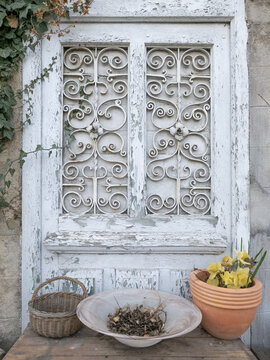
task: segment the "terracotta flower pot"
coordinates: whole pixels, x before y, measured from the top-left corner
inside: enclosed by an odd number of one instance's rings
[[[193,271],[190,276],[190,288],[194,304],[202,311],[202,325],[205,329],[208,332],[215,337],[223,339],[235,339],[242,335],[249,327],[255,317],[257,309],[261,302],[262,294],[262,285],[260,281],[254,278],[254,283],[250,288],[234,289],[223,288],[210,285],[198,279],[195,274],[201,271]]]

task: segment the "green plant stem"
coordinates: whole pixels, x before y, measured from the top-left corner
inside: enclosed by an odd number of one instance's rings
[[[9,203],[5,200],[4,196],[7,192],[7,188],[9,188],[11,184],[10,180],[7,180],[7,176],[10,175],[12,178],[13,174],[14,176],[15,170],[12,166],[16,163],[19,162],[21,167],[25,161],[24,158],[31,154],[35,154],[35,155],[42,151],[46,151],[50,153],[54,150],[64,149],[62,148],[64,147],[58,147],[57,145],[53,144],[52,146],[48,148],[44,148],[40,145],[37,146],[35,150],[30,151],[26,152],[22,150],[21,150],[19,158],[18,158],[12,160],[8,159],[6,163],[8,167],[6,171],[4,173],[0,173],[0,207],[4,207],[8,206]]]
[[[257,273],[265,258],[267,254],[267,251],[265,251],[260,260],[255,270],[250,278],[250,284],[248,284],[248,286],[249,288],[252,284],[253,280],[255,277]]]

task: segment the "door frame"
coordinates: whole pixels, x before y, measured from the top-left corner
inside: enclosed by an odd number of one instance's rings
[[[226,2],[221,11],[221,1],[215,1],[214,10],[211,16],[203,11],[204,1],[199,0],[196,8],[201,8],[201,12],[195,10],[190,1],[185,14],[181,8],[176,17],[173,9],[159,16],[151,16],[151,12],[147,7],[145,16],[140,15],[134,7],[119,16],[116,8],[114,16],[107,16],[101,17],[100,4],[97,0],[97,10],[93,9],[93,15],[85,17],[71,17],[70,22],[104,22],[115,23],[123,21],[135,23],[150,22],[183,23],[187,22],[206,23],[222,23],[230,25],[231,56],[231,142],[232,146],[231,153],[232,164],[231,173],[232,201],[231,205],[232,221],[232,237],[231,248],[239,248],[241,236],[243,240],[243,244],[246,249],[249,242],[249,119],[248,73],[246,48],[247,44],[247,31],[245,19],[245,0],[235,0],[232,8],[228,5],[231,1]],[[42,158],[48,155],[41,152],[36,155],[29,155],[26,159],[22,173],[22,310],[22,329],[24,329],[28,322],[27,304],[31,297],[33,290],[41,283],[42,245],[42,233],[41,229],[42,217],[41,195],[43,179]],[[44,109],[40,106],[42,98],[42,84],[37,84],[32,97],[33,105],[33,123],[23,129],[23,151],[31,151],[38,145],[42,143],[42,113]],[[23,63],[23,86],[33,79],[40,75],[43,67],[48,64],[42,64],[42,55],[41,46],[37,46],[35,53],[29,51]],[[25,119],[26,106],[24,106],[24,121]],[[176,3],[171,0],[167,3]],[[149,4],[154,2],[148,0]]]

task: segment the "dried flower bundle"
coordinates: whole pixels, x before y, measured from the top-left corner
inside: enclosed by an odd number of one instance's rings
[[[166,321],[166,313],[163,308],[163,307],[160,303],[157,307],[153,308],[144,308],[142,304],[133,309],[131,309],[129,305],[122,307],[117,308],[115,314],[108,314],[108,327],[112,332],[133,336],[141,336],[145,337],[152,336],[156,336],[164,332],[164,325]]]

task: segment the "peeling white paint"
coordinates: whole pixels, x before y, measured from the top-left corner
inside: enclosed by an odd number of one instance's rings
[[[49,250],[56,253],[73,253],[112,254],[131,253],[136,254],[140,253],[149,254],[181,254],[185,253],[192,254],[222,254],[226,249],[228,244],[226,240],[214,233],[210,234],[206,232],[194,233],[153,233],[147,232],[143,233],[117,232],[87,232],[82,231],[78,232],[65,232],[55,233],[48,235],[44,242],[45,247]]]
[[[153,17],[157,16],[166,17],[186,17],[184,18],[195,17],[233,17],[235,13],[235,1],[231,0],[168,0],[164,1],[148,0],[139,0],[135,1],[131,0],[123,0],[119,1],[107,0],[105,5],[103,0],[95,0],[91,6],[90,16],[84,16],[85,19],[89,18],[102,17],[131,17],[148,16]]]
[[[159,288],[159,270],[131,269],[115,269],[115,281],[114,288],[134,288],[155,289]]]
[[[40,201],[41,193],[41,153],[36,156],[33,154],[28,156],[24,165],[22,175],[23,191],[22,214],[22,306],[24,310],[22,314],[23,325],[28,323],[28,315],[27,304],[31,297],[34,289],[38,286],[41,279],[41,245],[42,241],[41,224],[41,205]],[[41,143],[41,107],[36,105],[41,103],[41,86],[37,84],[34,92],[31,97],[34,104],[33,113],[34,120],[31,126],[25,126],[23,134],[23,150],[28,151],[35,149],[37,145]],[[33,79],[40,75],[41,69],[41,58],[40,53],[41,49],[38,45],[35,53],[29,50],[23,64],[23,83],[28,84]],[[23,121],[25,121],[25,111]]]
[[[90,17],[86,17],[64,39],[64,43],[101,43],[112,42],[130,44],[131,53],[142,53],[144,49],[143,41],[160,43],[213,45],[213,87],[215,100],[213,104],[213,169],[219,169],[213,175],[213,216],[201,217],[143,217],[142,207],[139,200],[143,190],[143,182],[138,182],[130,197],[137,197],[131,212],[132,217],[73,216],[61,215],[60,193],[61,185],[61,151],[54,152],[50,158],[43,153],[41,167],[40,158],[28,157],[23,170],[23,229],[22,240],[23,256],[22,260],[23,276],[23,327],[28,323],[27,303],[37,282],[56,275],[64,274],[81,279],[91,293],[123,286],[151,287],[188,296],[188,275],[193,266],[203,267],[216,258],[209,254],[229,253],[226,249],[227,241],[231,244],[242,236],[248,238],[248,164],[248,139],[246,48],[246,35],[244,5],[244,0],[198,0],[160,1],[140,0],[136,1],[126,0],[117,2],[109,0],[94,0]],[[42,48],[27,57],[24,64],[24,84],[39,73],[42,65],[46,67],[52,56],[58,55],[57,70],[51,78],[34,92],[34,122],[24,130],[24,148],[31,150],[38,144],[48,147],[55,143],[61,145],[62,134],[61,107],[61,42],[56,38],[49,43],[44,41]],[[130,135],[139,141],[134,143],[134,149],[138,156],[131,168],[133,179],[142,172],[144,128],[142,121],[145,115],[140,107],[144,102],[143,80],[145,71],[140,65],[140,57],[132,56],[131,67],[138,68],[138,75],[133,77],[134,85],[142,91],[141,96],[131,90],[130,106],[131,122],[138,125]],[[231,160],[228,154],[232,144]],[[228,59],[231,53],[231,65]],[[231,98],[232,116],[230,110]]]
[[[129,87],[129,104],[130,126],[129,136],[130,154],[130,185],[131,192],[129,196],[131,202],[130,217],[122,215],[84,215],[78,216],[60,215],[56,205],[59,197],[59,189],[60,179],[55,178],[57,160],[52,158],[48,161],[44,159],[44,167],[48,184],[46,187],[48,204],[43,205],[43,212],[46,223],[44,233],[51,238],[50,233],[55,232],[64,238],[63,233],[71,232],[72,239],[74,231],[106,232],[111,231],[123,241],[126,232],[141,234],[147,238],[147,234],[159,232],[160,247],[164,247],[164,240],[171,238],[179,241],[194,238],[201,254],[203,247],[204,237],[211,237],[217,242],[218,252],[213,242],[213,253],[219,252],[224,245],[219,246],[218,239],[230,239],[231,232],[230,203],[230,170],[231,166],[229,157],[222,156],[230,151],[230,107],[229,28],[228,24],[135,24],[136,32],[133,24],[89,24],[83,23],[76,26],[64,39],[64,44],[70,44],[78,41],[78,35],[81,43],[88,43],[90,33],[92,42],[99,43],[104,43],[109,33],[110,41],[117,42],[121,39],[130,46],[130,67],[131,71]],[[212,168],[215,169],[212,179],[213,216],[144,216],[145,208],[143,192],[145,185],[145,90],[145,46],[148,42],[158,44],[166,43],[187,45],[194,44],[203,44],[212,48],[212,61],[213,65],[212,88],[215,95],[212,104],[212,131],[214,135],[212,139]],[[61,42],[56,37],[51,40],[50,44],[44,42],[43,51],[48,60],[55,52],[60,53]],[[53,120],[44,130],[46,134],[46,141],[51,138],[58,143],[61,138],[61,131]],[[51,118],[56,114],[61,112],[61,103],[54,101],[50,108]],[[50,84],[50,94],[59,90],[59,78],[54,84]],[[187,241],[186,252],[189,244],[193,253],[194,249],[191,243]],[[54,207],[49,210],[50,196]],[[113,247],[112,237],[110,242],[104,246]],[[58,61],[58,68],[61,68],[61,57]],[[166,235],[169,227],[171,233]],[[54,223],[57,217],[59,224]],[[61,166],[60,158],[57,166]],[[155,241],[154,248],[159,245]],[[118,245],[113,250],[120,249]],[[53,209],[55,216],[51,216]],[[51,127],[55,126],[54,133]],[[99,247],[96,252],[100,251]]]

